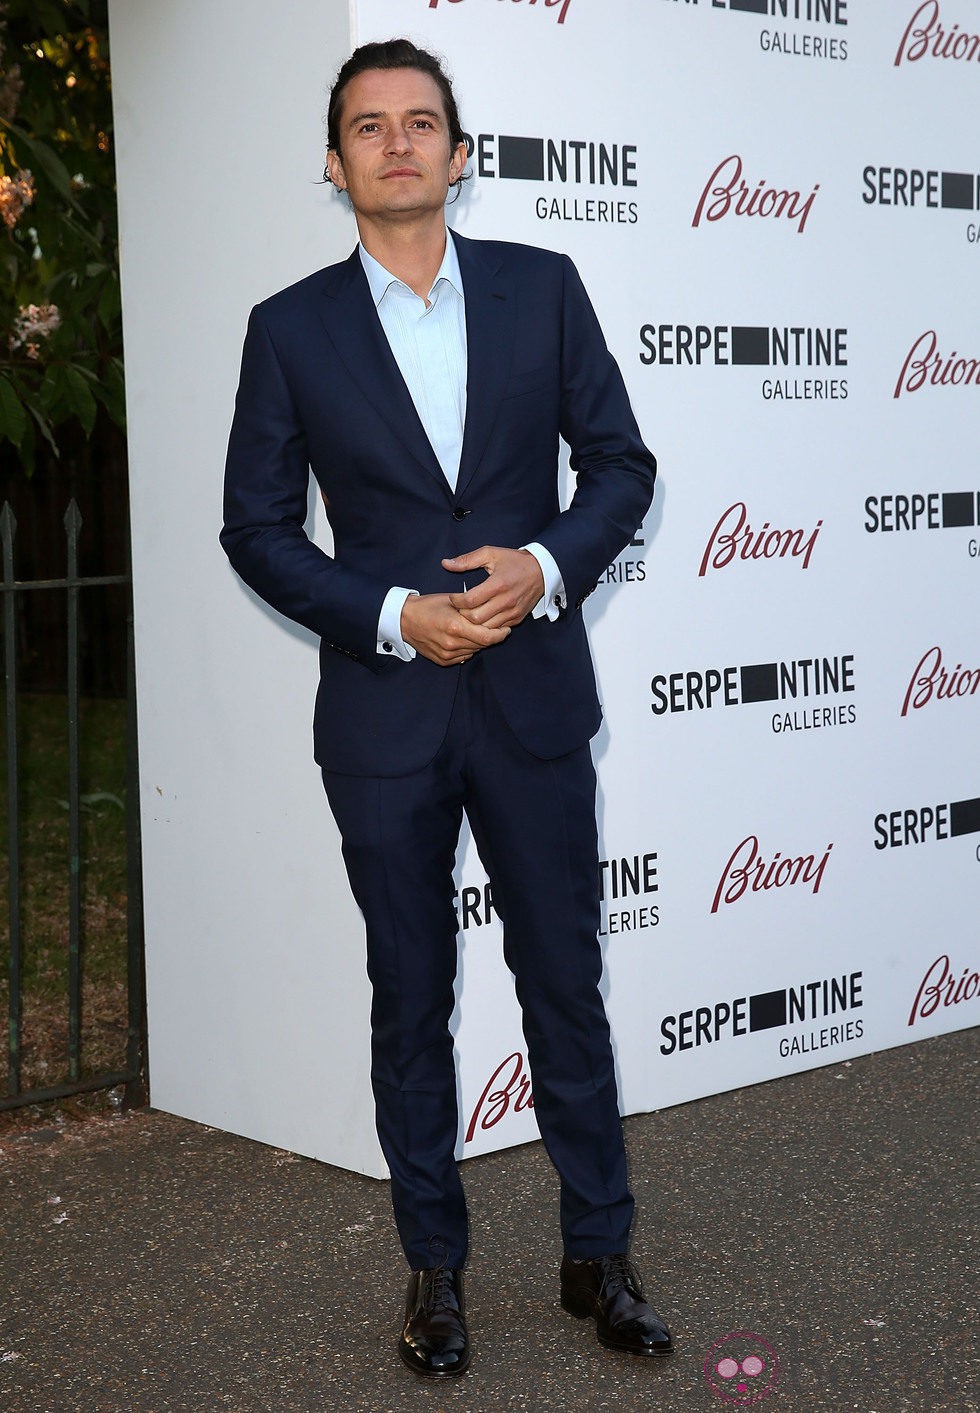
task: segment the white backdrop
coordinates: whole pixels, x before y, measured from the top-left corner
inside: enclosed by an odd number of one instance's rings
[[[110,9],[124,289],[140,728],[151,1084],[154,1105],[197,1120],[368,1171],[380,1171],[368,1083],[367,988],[357,921],[310,746],[317,645],[266,610],[237,582],[218,546],[222,469],[247,312],[256,300],[350,251],[352,224],[321,184],[328,81],[349,49],[346,5],[300,4],[270,18],[264,0],[119,0]]]
[[[974,447],[979,376],[980,155],[970,136],[980,77],[980,22],[970,4],[633,0],[355,0],[353,43],[404,32],[448,57],[473,147],[473,178],[449,218],[463,233],[523,240],[570,252],[583,274],[662,470],[655,510],[586,605],[607,718],[595,748],[600,771],[606,985],[625,1111],[648,1110],[977,1022],[978,960],[970,921],[980,893],[980,643],[976,615],[980,495]],[[371,1128],[361,933],[308,747],[315,663],[311,645],[238,589],[214,545],[222,462],[245,314],[255,299],[349,250],[354,228],[338,199],[318,185],[326,86],[348,49],[344,7],[297,3],[269,35],[259,5],[130,4],[112,8],[132,449],[153,1103],[370,1173],[383,1171]],[[467,846],[459,865],[461,1154],[535,1137],[520,1026],[480,863]]]

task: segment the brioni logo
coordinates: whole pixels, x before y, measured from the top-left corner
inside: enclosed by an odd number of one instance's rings
[[[951,671],[944,663],[942,652],[938,646],[934,646],[923,655],[913,672],[906,691],[901,712],[904,718],[911,711],[920,710],[932,701],[946,700],[956,697],[975,696],[980,688],[980,668],[964,668],[958,661]]]
[[[895,67],[904,62],[912,63],[927,57],[980,62],[980,35],[963,32],[956,23],[946,29],[940,22],[940,8],[938,0],[924,0],[913,14],[902,37],[894,61]]]
[[[980,974],[968,965],[964,967],[961,975],[956,977],[948,955],[942,953],[929,967],[919,987],[908,1018],[908,1025],[913,1026],[917,1019],[927,1018],[934,1014],[940,1006],[947,1007],[957,1005],[975,998],[980,990]]]
[[[753,188],[743,179],[743,164],[740,155],[732,154],[721,161],[706,182],[694,214],[692,227],[698,227],[703,219],[708,222],[716,222],[728,215],[784,218],[796,225],[797,233],[802,234],[819,187],[818,182],[804,199],[799,190],[777,189],[767,185],[765,177],[758,181]]]
[[[557,19],[559,24],[564,24],[572,0],[540,0],[541,9],[558,9]],[[510,0],[510,3],[525,3],[531,6],[539,5],[539,0]],[[428,9],[433,10],[438,8],[439,0],[428,0]],[[463,0],[445,0],[449,4],[460,4]]]
[[[808,533],[805,529],[773,529],[768,520],[756,531],[749,522],[747,508],[744,502],[739,501],[731,505],[722,515],[715,526],[707,543],[697,577],[704,577],[708,569],[723,569],[737,559],[744,561],[779,558],[800,559],[802,569],[807,569],[823,520],[818,520],[814,529]]]
[[[934,330],[927,330],[915,341],[906,357],[892,395],[896,400],[904,393],[916,392],[926,385],[939,386],[980,385],[980,357],[961,357],[955,349],[948,357],[938,351],[938,339]]]
[[[519,1052],[514,1052],[501,1062],[490,1076],[470,1117],[465,1136],[465,1142],[469,1143],[478,1129],[487,1130],[499,1123],[508,1112],[518,1113],[523,1110],[534,1108],[530,1077],[526,1070],[525,1057]]]
[[[829,844],[819,861],[815,855],[784,858],[778,849],[769,863],[762,855],[758,838],[751,834],[736,847],[726,864],[719,881],[710,910],[714,915],[722,904],[728,905],[737,902],[748,891],[759,892],[781,887],[801,885],[810,888],[814,895],[818,893],[833,845]]]

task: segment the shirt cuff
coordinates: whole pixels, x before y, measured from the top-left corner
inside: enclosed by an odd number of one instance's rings
[[[533,542],[521,547],[534,556],[541,568],[544,580],[544,592],[532,610],[531,616],[535,619],[544,617],[553,622],[558,618],[560,612],[566,607],[567,599],[564,583],[556,562],[551,554],[543,545]]]
[[[418,596],[418,591],[393,586],[388,592],[383,602],[378,624],[377,651],[380,655],[397,657],[406,662],[414,660],[416,654],[414,649],[403,640],[400,625],[401,611],[408,596]]]

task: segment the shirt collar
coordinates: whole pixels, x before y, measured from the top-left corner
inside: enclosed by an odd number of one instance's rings
[[[362,265],[368,281],[373,301],[378,308],[390,285],[397,284],[407,288],[402,281],[392,274],[359,243],[358,251]],[[447,227],[445,254],[432,286],[433,290],[441,279],[446,279],[462,298],[463,287],[456,246]]]

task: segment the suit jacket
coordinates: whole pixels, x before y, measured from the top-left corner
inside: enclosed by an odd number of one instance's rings
[[[460,590],[460,576],[444,571],[439,561],[488,544],[516,547],[537,540],[554,555],[567,589],[568,605],[556,622],[527,618],[500,644],[482,652],[490,685],[512,730],[528,751],[553,759],[588,741],[602,719],[580,606],[606,568],[634,534],[652,498],[656,464],[640,437],[624,385],[575,268],[568,257],[525,246],[455,236],[465,294],[468,368],[465,428],[457,488],[449,488],[382,330],[357,251],[256,306],[249,320],[226,468],[223,545],[236,571],[265,600],[321,637],[321,677],[314,718],[315,759],[329,770],[358,775],[404,775],[432,759],[445,734],[460,669],[439,667],[418,654],[410,663],[377,653],[377,625],[385,594],[395,583],[428,593]],[[326,504],[335,543],[332,557],[311,543],[305,532],[311,467]],[[568,442],[577,485],[569,508],[561,512],[558,494],[559,436]]]

